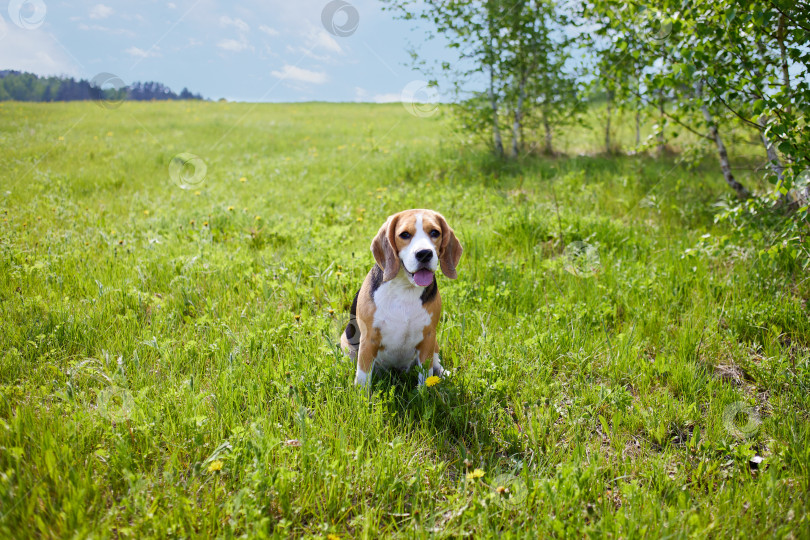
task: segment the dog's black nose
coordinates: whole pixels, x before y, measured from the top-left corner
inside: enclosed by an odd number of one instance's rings
[[[433,256],[433,251],[430,249],[424,249],[416,252],[415,256],[418,262],[423,263],[429,262]]]

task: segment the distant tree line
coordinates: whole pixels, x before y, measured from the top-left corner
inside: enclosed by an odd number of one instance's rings
[[[158,82],[136,82],[121,88],[105,88],[97,86],[90,80],[56,77],[40,77],[34,74],[2,69],[0,73],[0,101],[54,102],[59,101],[113,100],[157,101],[166,100],[200,100],[205,99],[199,94],[195,94],[184,88],[178,95],[168,87]]]

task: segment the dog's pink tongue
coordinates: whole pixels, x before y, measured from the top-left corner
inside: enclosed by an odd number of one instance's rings
[[[414,273],[414,280],[417,285],[423,287],[431,285],[433,281],[433,272],[425,269],[421,269]]]

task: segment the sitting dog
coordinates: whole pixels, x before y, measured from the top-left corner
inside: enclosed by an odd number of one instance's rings
[[[400,212],[389,217],[370,245],[376,263],[366,277],[351,306],[351,319],[341,337],[341,347],[349,357],[357,360],[355,384],[366,385],[374,365],[387,369],[395,368],[406,372],[418,362],[426,369],[419,376],[420,386],[429,375],[441,376],[444,371],[440,363],[436,332],[441,312],[441,300],[437,286],[435,272],[439,266],[446,277],[454,280],[457,276],[456,268],[462,253],[462,247],[443,216],[435,211],[418,209]]]

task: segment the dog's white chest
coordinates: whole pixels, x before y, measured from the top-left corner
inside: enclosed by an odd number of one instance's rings
[[[421,300],[422,289],[414,287],[403,280],[395,279],[384,283],[375,291],[373,296],[376,309],[372,325],[380,331],[381,339],[381,347],[376,358],[377,365],[387,369],[407,370],[418,361],[418,352],[416,348],[423,339],[425,327],[431,324],[431,316],[423,306]]]

